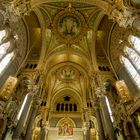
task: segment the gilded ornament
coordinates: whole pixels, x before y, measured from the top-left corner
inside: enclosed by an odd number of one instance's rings
[[[119,95],[123,101],[123,102],[127,102],[131,100],[131,97],[128,89],[127,86],[123,80],[119,80],[121,81],[117,81],[116,84],[116,88],[118,92]]]
[[[54,18],[52,26],[53,27],[53,31],[56,36],[57,40],[61,42],[65,42],[66,44],[70,44],[75,43],[82,39],[82,38],[87,31],[87,26],[84,16],[79,12],[71,8],[71,10],[69,7],[64,10],[60,11]]]
[[[7,101],[10,97],[11,95],[14,91],[14,89],[17,83],[17,78],[15,77],[9,76],[9,77],[3,86],[0,91],[0,99],[1,99],[5,101]]]

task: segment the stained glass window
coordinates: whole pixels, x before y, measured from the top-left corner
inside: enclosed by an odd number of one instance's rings
[[[0,63],[0,73],[5,69],[7,65],[10,61],[14,55],[14,52],[7,54],[2,60]]]
[[[0,31],[0,74],[1,74],[9,63],[12,58],[13,58],[14,54],[14,52],[8,53],[7,52],[8,48],[9,50],[10,44],[10,40],[6,42],[2,43],[2,40],[5,36],[6,38],[6,31],[4,30],[2,31]]]
[[[1,59],[6,53],[8,48],[9,48],[10,44],[10,43],[11,42],[5,42],[7,43],[2,43],[4,44],[0,45],[0,61]]]
[[[130,40],[129,39],[130,42],[136,50],[140,53],[140,38],[139,38],[135,36],[131,35],[129,36]]]
[[[6,32],[7,31],[4,30],[0,31],[0,44],[2,40],[6,35]]]
[[[125,49],[124,50],[127,55],[127,57],[122,56],[120,57],[125,67],[129,73],[131,77],[134,81],[138,87],[139,89],[140,87],[140,38],[132,35],[131,34],[128,38],[129,42],[130,42],[131,48],[129,47],[125,47]]]
[[[140,56],[131,48],[126,47],[125,50],[128,55],[128,56],[131,60],[135,66],[138,71],[140,71]]]
[[[122,56],[121,55],[121,60],[124,64],[124,65],[131,76],[135,82],[138,87],[140,88],[140,76],[136,69],[135,69],[131,63],[126,57]]]

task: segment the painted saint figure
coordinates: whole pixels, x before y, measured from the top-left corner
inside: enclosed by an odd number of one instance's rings
[[[72,125],[71,127],[68,123],[64,123],[62,126],[59,126],[58,131],[58,135],[61,136],[72,136],[73,134],[73,130]]]
[[[61,25],[61,33],[65,34],[66,35],[71,35],[72,36],[77,34],[77,26],[76,19],[75,19],[71,17],[66,17],[62,20]]]

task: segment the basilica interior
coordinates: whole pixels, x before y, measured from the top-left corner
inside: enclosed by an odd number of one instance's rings
[[[0,140],[140,140],[140,0],[0,0]]]

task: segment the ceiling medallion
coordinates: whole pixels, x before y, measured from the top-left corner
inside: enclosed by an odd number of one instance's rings
[[[59,12],[54,18],[53,23],[53,31],[56,36],[57,39],[61,42],[68,44],[70,44],[78,42],[84,35],[87,31],[87,26],[84,16],[79,12],[70,7],[69,7],[64,10]]]

